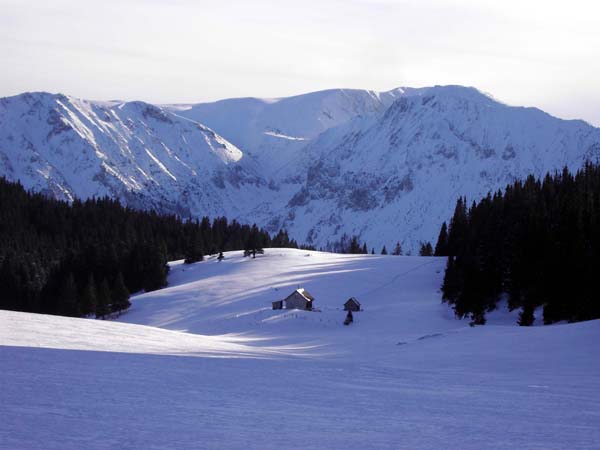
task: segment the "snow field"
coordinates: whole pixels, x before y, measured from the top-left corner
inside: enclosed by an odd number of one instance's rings
[[[600,441],[600,366],[594,346],[600,336],[600,321],[527,328],[514,326],[515,313],[491,313],[489,325],[473,328],[455,319],[447,306],[440,303],[439,289],[445,261],[433,258],[330,254],[283,249],[266,249],[266,254],[253,260],[231,251],[222,263],[213,258],[190,266],[173,262],[169,288],[133,297],[133,307],[116,322],[64,318],[0,311],[0,448],[5,449],[289,449],[595,449]],[[284,297],[299,285],[311,293],[320,312],[270,310],[270,302]],[[363,306],[351,326],[343,327],[342,303],[350,296],[356,296]]]

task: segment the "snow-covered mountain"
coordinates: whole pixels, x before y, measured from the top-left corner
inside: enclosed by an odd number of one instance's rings
[[[344,233],[359,235],[376,249],[400,240],[406,249],[416,249],[419,241],[435,240],[441,222],[448,219],[458,196],[464,195],[473,200],[529,174],[540,176],[566,165],[575,170],[586,160],[600,161],[600,130],[582,121],[563,121],[534,108],[511,107],[471,87],[439,86],[427,88],[401,88],[381,93],[363,90],[337,89],[278,99],[243,98],[203,104],[155,106],[140,102],[93,102],[43,93],[25,94],[0,100],[0,175],[19,180],[26,186],[60,198],[112,195],[135,207],[150,207],[197,216],[222,214],[247,222],[255,222],[274,231],[284,226],[296,240],[322,246],[340,239]]]
[[[441,222],[448,219],[459,196],[464,195],[470,200],[478,199],[530,174],[540,176],[566,166],[576,170],[587,160],[600,161],[600,130],[582,121],[566,121],[555,118],[535,108],[509,107],[472,88],[446,86],[407,91],[381,114],[356,118],[322,133],[305,147],[296,162],[283,173],[283,183],[296,183],[298,167],[303,175],[296,192],[281,211],[271,218],[272,228],[286,227],[295,235],[320,245],[327,240],[336,240],[343,232],[359,235],[375,245],[400,241],[414,250],[418,242],[435,239]]]
[[[0,100],[0,174],[14,180],[18,179],[27,188],[31,188],[61,199],[85,198],[106,195],[119,198],[133,207],[152,208],[188,215],[202,211],[212,215],[221,214],[236,215],[242,213],[247,197],[266,190],[257,168],[238,148],[205,126],[144,102],[92,102],[61,95],[42,93],[28,93]]]
[[[167,105],[166,108],[186,117],[203,123],[212,128],[249,154],[259,159],[264,172],[270,174],[294,158],[298,150],[327,129],[343,124],[354,118],[383,112],[393,101],[404,93],[404,89],[400,88],[385,92],[351,89],[333,89],[284,98],[272,99],[248,98],[230,99],[209,103],[182,105]]]

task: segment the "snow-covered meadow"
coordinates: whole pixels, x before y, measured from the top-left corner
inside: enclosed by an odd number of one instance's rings
[[[342,255],[283,249],[267,249],[266,254],[251,260],[231,251],[221,263],[214,258],[189,266],[173,262],[168,288],[134,297],[131,309],[116,321],[97,321],[0,311],[0,448],[5,449],[337,449],[595,449],[600,443],[600,364],[595,346],[600,337],[600,321],[527,328],[515,327],[516,314],[503,311],[492,312],[485,327],[469,327],[467,321],[456,320],[448,307],[440,302],[439,288],[444,270],[444,259],[369,255]],[[315,312],[270,309],[272,301],[284,298],[297,287],[305,287],[315,298]],[[351,296],[357,297],[365,310],[354,314],[354,324],[344,327],[343,304]]]

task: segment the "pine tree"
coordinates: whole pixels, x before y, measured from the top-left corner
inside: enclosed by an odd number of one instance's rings
[[[446,252],[449,255],[457,255],[461,249],[465,248],[468,238],[468,216],[466,204],[466,199],[458,198],[453,216],[450,225],[448,235]]]
[[[349,247],[348,253],[353,254],[360,254],[362,251],[359,241],[357,236],[352,236]]]
[[[396,255],[397,256],[402,255],[402,250],[401,246],[399,242],[397,242],[392,253],[392,255]]]
[[[18,293],[19,280],[15,270],[15,266],[12,262],[12,258],[9,256],[5,256],[0,267],[0,309],[15,310],[19,310],[19,291]]]
[[[144,291],[148,292],[159,289],[167,285],[167,281],[168,267],[166,263],[166,257],[154,247],[150,247],[146,249],[147,256],[145,262],[145,269],[143,274],[142,287]]]
[[[69,316],[76,317],[80,315],[80,312],[77,295],[77,287],[72,273],[68,273],[62,282],[59,297],[59,314]]]
[[[96,312],[97,298],[97,294],[94,279],[92,274],[90,274],[86,283],[83,289],[80,297],[81,301],[81,311],[83,315],[93,314]]]
[[[200,235],[196,232],[193,237],[191,242],[186,250],[184,261],[185,264],[190,264],[198,262],[203,260],[204,258],[202,250],[202,244],[200,240]]]
[[[485,312],[481,310],[472,313],[471,316],[471,322],[468,324],[472,326],[477,325],[485,325],[486,321],[485,314]]]
[[[111,308],[112,312],[118,312],[127,309],[131,304],[129,300],[130,294],[125,285],[122,274],[123,273],[119,272],[113,284],[112,291],[112,303]]]
[[[246,240],[244,251],[244,256],[252,255],[253,258],[256,258],[257,253],[261,254],[264,253],[263,246],[263,238],[256,224],[254,224],[251,229]]]
[[[381,253],[381,255],[386,255],[388,254],[385,244],[382,248]]]
[[[442,287],[442,300],[451,304],[455,303],[461,291],[462,282],[463,282],[460,271],[455,262],[455,257],[449,256],[447,262]]]
[[[529,326],[533,325],[535,319],[534,314],[534,309],[532,305],[528,304],[525,304],[527,305],[524,305],[522,310],[519,315],[518,324],[521,326]]]
[[[111,293],[108,281],[105,277],[99,286],[97,294],[96,318],[104,319],[111,311]]]
[[[422,243],[420,244],[420,248],[419,255],[422,256],[433,256],[433,251],[431,243],[427,242],[428,243]]]
[[[435,247],[434,256],[448,256],[448,238],[447,227],[446,222],[443,222],[440,231],[437,242]]]

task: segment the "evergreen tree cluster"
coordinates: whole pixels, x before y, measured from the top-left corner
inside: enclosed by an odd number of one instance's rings
[[[328,242],[324,250],[335,253],[348,254],[367,254],[368,252],[366,241],[361,244],[359,237],[354,235],[350,237],[348,234],[344,233],[339,241],[332,243]]]
[[[430,242],[421,242],[420,245],[419,256],[433,256],[434,254],[434,250]]]
[[[506,295],[510,309],[521,309],[519,325],[533,324],[535,308],[543,307],[543,321],[547,324],[562,320],[577,321],[600,318],[600,290],[597,279],[600,262],[600,166],[587,164],[573,176],[566,168],[562,172],[537,180],[531,176],[523,182],[518,181],[501,192],[490,195],[468,208],[464,197],[458,200],[450,225],[443,224],[435,250],[435,256],[449,256],[442,288],[443,299],[452,305],[457,316],[462,317],[470,316],[475,324],[485,323],[485,313],[494,309],[499,299]]]
[[[193,221],[123,207],[118,201],[106,198],[82,201],[76,200],[71,204],[50,199],[41,194],[26,192],[19,183],[11,183],[0,177],[0,309],[77,316],[93,315],[99,317],[117,314],[129,306],[129,292],[151,291],[165,286],[168,271],[167,260],[184,259],[189,263],[202,260],[205,255],[247,248],[250,242],[261,247],[298,247],[283,230],[273,237],[263,230],[221,217],[211,221],[207,218]]]
[[[340,240],[333,243],[328,242],[324,250],[334,253],[351,254],[369,254],[368,247],[366,242],[361,243],[360,238],[354,235],[350,236],[344,233],[340,239]],[[434,251],[432,245],[428,242],[420,242],[419,256],[434,256]],[[394,246],[391,252],[392,255],[397,256],[403,255],[403,250],[399,240]],[[380,251],[380,255],[388,255],[387,247],[384,245]],[[375,250],[373,247],[370,253],[375,255]],[[410,256],[410,252],[406,254]]]
[[[276,247],[298,248],[296,241],[290,239],[286,230],[281,230],[271,239],[268,233],[258,228],[256,224],[248,229],[244,229],[245,241],[243,248],[244,248],[244,257],[252,255],[253,259],[258,254],[264,254],[264,248],[269,246]]]

